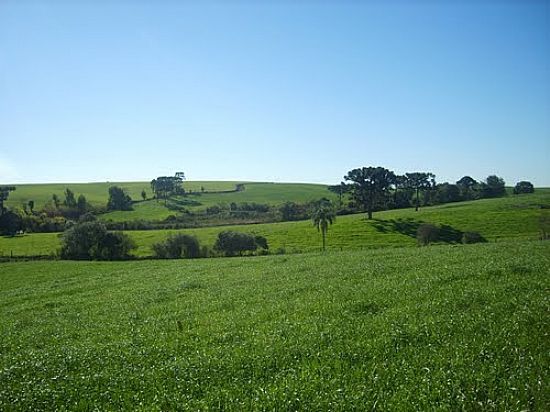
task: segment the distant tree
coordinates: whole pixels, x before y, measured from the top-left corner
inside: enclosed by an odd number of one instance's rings
[[[513,193],[516,194],[533,193],[534,191],[534,187],[532,183],[527,181],[519,181],[514,188]]]
[[[136,247],[134,242],[126,235],[122,233],[114,233],[108,232],[105,226],[101,223],[97,221],[89,221],[76,224],[64,232],[62,238],[61,257],[65,259],[86,260],[119,260],[129,258],[129,252]]]
[[[85,214],[88,208],[88,204],[86,199],[84,195],[82,194],[80,194],[77,199],[77,209],[79,213],[80,214]]]
[[[144,188],[141,192],[141,196],[144,201],[147,199],[147,194]]]
[[[60,200],[57,194],[53,194],[52,196],[52,200],[54,205],[56,209],[58,209],[60,205]]]
[[[201,186],[200,189],[201,193],[204,193],[205,191],[205,190],[204,186]]]
[[[254,237],[256,245],[259,247],[265,250],[266,250],[269,248],[267,239],[263,236],[259,235],[255,235]]]
[[[254,236],[246,233],[230,231],[224,231],[219,233],[213,248],[223,253],[227,256],[234,256],[245,251],[253,251],[257,249],[258,245]]]
[[[349,192],[350,189],[348,185],[343,182],[339,183],[341,184],[336,185],[328,186],[328,190],[338,195],[338,204],[340,208],[342,207],[343,203],[342,199],[344,194]]]
[[[305,206],[291,201],[287,201],[278,208],[279,212],[283,221],[291,221],[302,220],[307,218],[307,211]]]
[[[470,200],[474,198],[474,192],[475,188],[479,183],[474,179],[469,176],[465,176],[456,182],[456,184],[460,189],[462,199],[466,200]]]
[[[35,205],[34,200],[29,200],[27,204],[29,208],[31,214],[35,213],[34,212],[34,207]]]
[[[433,187],[435,183],[435,175],[431,173],[427,172],[413,172],[411,173],[406,173],[405,176],[407,180],[407,185],[414,190],[416,194],[415,207],[415,211],[418,211],[420,204],[420,193]]]
[[[175,176],[162,176],[152,180],[151,185],[152,190],[155,194],[157,199],[164,199],[166,206],[168,197],[175,194],[180,194],[185,192],[181,186],[183,179],[179,176]]]
[[[68,188],[66,188],[64,194],[65,196],[64,205],[69,208],[75,208],[77,204],[76,199],[74,193]]]
[[[344,178],[347,181],[351,181],[351,191],[352,197],[356,203],[362,207],[368,214],[368,219],[372,219],[372,214],[376,205],[382,204],[386,201],[393,182],[395,174],[391,171],[382,167],[364,167],[351,170]]]
[[[200,257],[201,249],[198,240],[193,236],[185,234],[177,234],[168,237],[165,241],[153,244],[152,248],[155,257],[165,259],[190,258],[195,258]]]
[[[486,181],[481,183],[481,193],[482,197],[487,198],[491,198],[504,196],[506,193],[505,182],[502,178],[495,175],[491,175],[486,178]]]
[[[436,199],[437,203],[443,203],[456,202],[461,200],[461,194],[460,189],[458,185],[452,184],[445,182],[436,186]]]
[[[0,216],[0,234],[5,235],[11,236],[15,235],[18,231],[22,230],[23,221],[21,216],[13,211],[9,210],[5,210]]]
[[[433,242],[438,240],[439,234],[439,228],[432,224],[426,223],[420,225],[417,230],[417,240],[419,245],[425,246]]]
[[[15,191],[16,190],[15,186],[0,186],[0,216],[5,212],[4,201],[6,201],[8,198],[11,191]]]
[[[333,209],[330,204],[325,202],[320,204],[314,211],[312,217],[313,224],[322,235],[322,243],[323,251],[327,250],[326,249],[326,234],[328,230],[329,225],[333,224],[336,217]]]
[[[126,192],[121,188],[117,186],[112,186],[108,189],[109,197],[107,205],[107,210],[121,210],[123,211],[132,210],[132,200],[130,196],[126,194]]]

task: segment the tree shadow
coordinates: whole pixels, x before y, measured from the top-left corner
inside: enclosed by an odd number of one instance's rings
[[[373,219],[372,226],[381,233],[397,233],[414,238],[416,238],[418,229],[421,225],[427,223],[419,220],[415,220],[411,218],[405,218],[403,219],[388,219],[390,220]],[[446,243],[461,243],[463,232],[449,225],[438,225],[438,241]]]

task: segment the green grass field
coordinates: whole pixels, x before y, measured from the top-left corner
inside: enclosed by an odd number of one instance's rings
[[[509,239],[536,239],[539,234],[538,219],[542,213],[550,213],[550,209],[541,209],[541,206],[550,207],[550,189],[540,189],[534,194],[456,203],[424,208],[417,212],[412,209],[395,210],[375,213],[373,221],[368,221],[363,214],[338,217],[335,224],[328,229],[327,248],[331,250],[411,246],[416,244],[416,229],[420,222],[428,222],[447,226],[445,241],[451,243],[458,232],[477,231],[491,242]],[[202,244],[213,246],[218,232],[229,229],[259,234],[266,237],[272,251],[283,248],[288,252],[301,252],[318,251],[321,246],[321,237],[309,221],[217,227],[184,230],[180,232],[191,233],[197,236]],[[54,254],[60,243],[59,235],[54,233],[30,234],[12,238],[0,236],[0,255],[29,256]],[[126,232],[138,243],[137,256],[147,256],[151,254],[151,245],[166,238],[169,234],[177,231],[154,230],[152,231],[134,231]]]
[[[520,242],[343,252],[302,255],[168,261],[102,262],[76,262],[60,261],[4,263],[0,265],[0,410],[491,410],[548,410],[550,406],[548,371],[550,348],[549,334],[550,242]]]

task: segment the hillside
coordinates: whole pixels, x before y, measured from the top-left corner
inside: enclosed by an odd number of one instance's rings
[[[490,242],[501,241],[507,239],[537,239],[539,235],[539,219],[541,215],[550,213],[550,189],[539,189],[533,194],[455,203],[423,208],[417,213],[412,208],[375,213],[373,221],[367,220],[364,214],[341,216],[337,218],[336,223],[329,228],[327,239],[327,249],[332,250],[411,246],[416,245],[415,234],[419,224],[427,222],[444,226],[442,242],[451,243],[459,242],[461,233],[467,231],[477,231]],[[219,232],[223,230],[236,230],[258,234],[266,237],[272,251],[283,249],[287,252],[303,252],[320,250],[321,237],[309,221],[298,221],[266,224],[231,226],[181,230],[196,235],[202,243],[211,246]],[[0,238],[0,255],[29,256],[54,254],[60,243],[59,235],[55,233],[31,234],[10,238],[6,237]],[[157,230],[149,231],[130,231],[126,232],[138,243],[137,256],[147,256],[151,254],[151,245],[155,242],[165,239],[168,234],[175,231]]]
[[[547,291],[550,286],[550,242],[515,242],[494,244],[299,255],[170,261],[100,262],[21,262],[0,264],[0,410],[74,409],[79,410],[276,410],[282,408],[292,410],[546,410],[550,408],[548,379],[549,327]]]

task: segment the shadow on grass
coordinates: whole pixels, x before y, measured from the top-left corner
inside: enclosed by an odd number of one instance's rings
[[[406,218],[402,219],[391,219],[387,220],[373,219],[372,226],[381,233],[397,233],[411,237],[416,238],[418,229],[421,225],[428,222],[418,221],[411,218]],[[448,225],[439,225],[438,241],[448,243],[461,243],[463,232]]]

